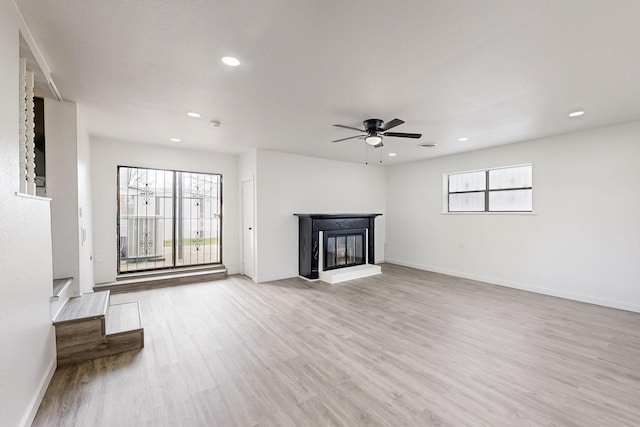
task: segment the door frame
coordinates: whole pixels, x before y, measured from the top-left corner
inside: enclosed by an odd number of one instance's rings
[[[130,274],[135,274],[156,271],[168,271],[185,268],[195,268],[204,266],[223,265],[223,249],[222,245],[223,229],[223,190],[224,186],[223,181],[223,176],[221,173],[192,171],[177,169],[167,169],[137,166],[117,165],[116,180],[116,265],[117,277],[123,277]],[[171,266],[121,271],[120,246],[120,210],[121,210],[119,189],[120,183],[120,171],[125,168],[134,169],[156,170],[157,171],[172,172],[173,176],[173,199],[172,238],[173,250]],[[188,173],[218,176],[219,182],[218,193],[219,203],[219,209],[218,254],[219,261],[209,263],[193,264],[177,266],[175,246],[177,221],[176,208],[176,179],[177,173]]]
[[[242,229],[241,236],[241,247],[242,249],[241,266],[242,274],[250,278],[255,282],[257,274],[256,273],[256,237],[255,192],[255,181],[253,176],[240,181],[240,202],[241,206],[240,213],[241,216],[240,223]],[[251,199],[252,203],[250,215],[251,219],[251,223],[250,227],[252,228],[253,236],[253,244],[250,249],[251,259],[251,264],[253,272],[252,276],[247,275],[245,271],[245,240],[244,235],[247,224],[245,224],[245,206],[244,197],[245,185],[247,185],[251,192]]]

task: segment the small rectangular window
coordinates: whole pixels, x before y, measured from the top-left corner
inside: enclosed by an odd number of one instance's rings
[[[485,200],[484,192],[457,193],[449,193],[449,211],[453,212],[458,211],[458,212],[473,211],[475,212],[480,211],[485,211]]]
[[[479,172],[473,172],[459,173],[450,175],[449,184],[450,192],[464,192],[480,190],[486,190],[486,180],[484,170]]]
[[[446,175],[447,181],[447,200],[448,212],[532,212],[532,165],[521,165],[500,168],[496,168],[477,171],[454,173]]]

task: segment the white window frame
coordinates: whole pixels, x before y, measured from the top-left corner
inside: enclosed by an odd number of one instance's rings
[[[534,208],[534,195],[533,190],[534,184],[533,167],[533,163],[520,164],[462,171],[448,172],[443,174],[443,208],[442,213],[449,215],[505,215],[535,215]],[[474,172],[484,172],[487,176],[487,184],[484,190],[477,190],[485,193],[485,211],[449,211],[449,176],[464,173],[472,173]],[[530,189],[532,192],[532,206],[531,210],[523,211],[490,211],[488,197],[489,193],[493,191],[506,191],[521,190],[523,189]],[[532,169],[532,187],[520,187],[511,189],[489,190],[488,176],[490,171],[511,168],[530,166]],[[453,194],[459,193],[455,191]]]

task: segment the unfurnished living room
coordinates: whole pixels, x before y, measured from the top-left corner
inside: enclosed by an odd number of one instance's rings
[[[142,0],[136,1],[0,0],[0,426],[640,426],[640,166],[640,2],[633,0],[388,0],[304,1]]]

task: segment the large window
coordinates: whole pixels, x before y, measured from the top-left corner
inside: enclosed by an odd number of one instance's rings
[[[118,273],[217,263],[221,263],[221,175],[178,171],[136,168],[120,166],[118,170]]]
[[[447,212],[532,212],[532,165],[514,166],[466,172],[446,174],[447,182]]]

